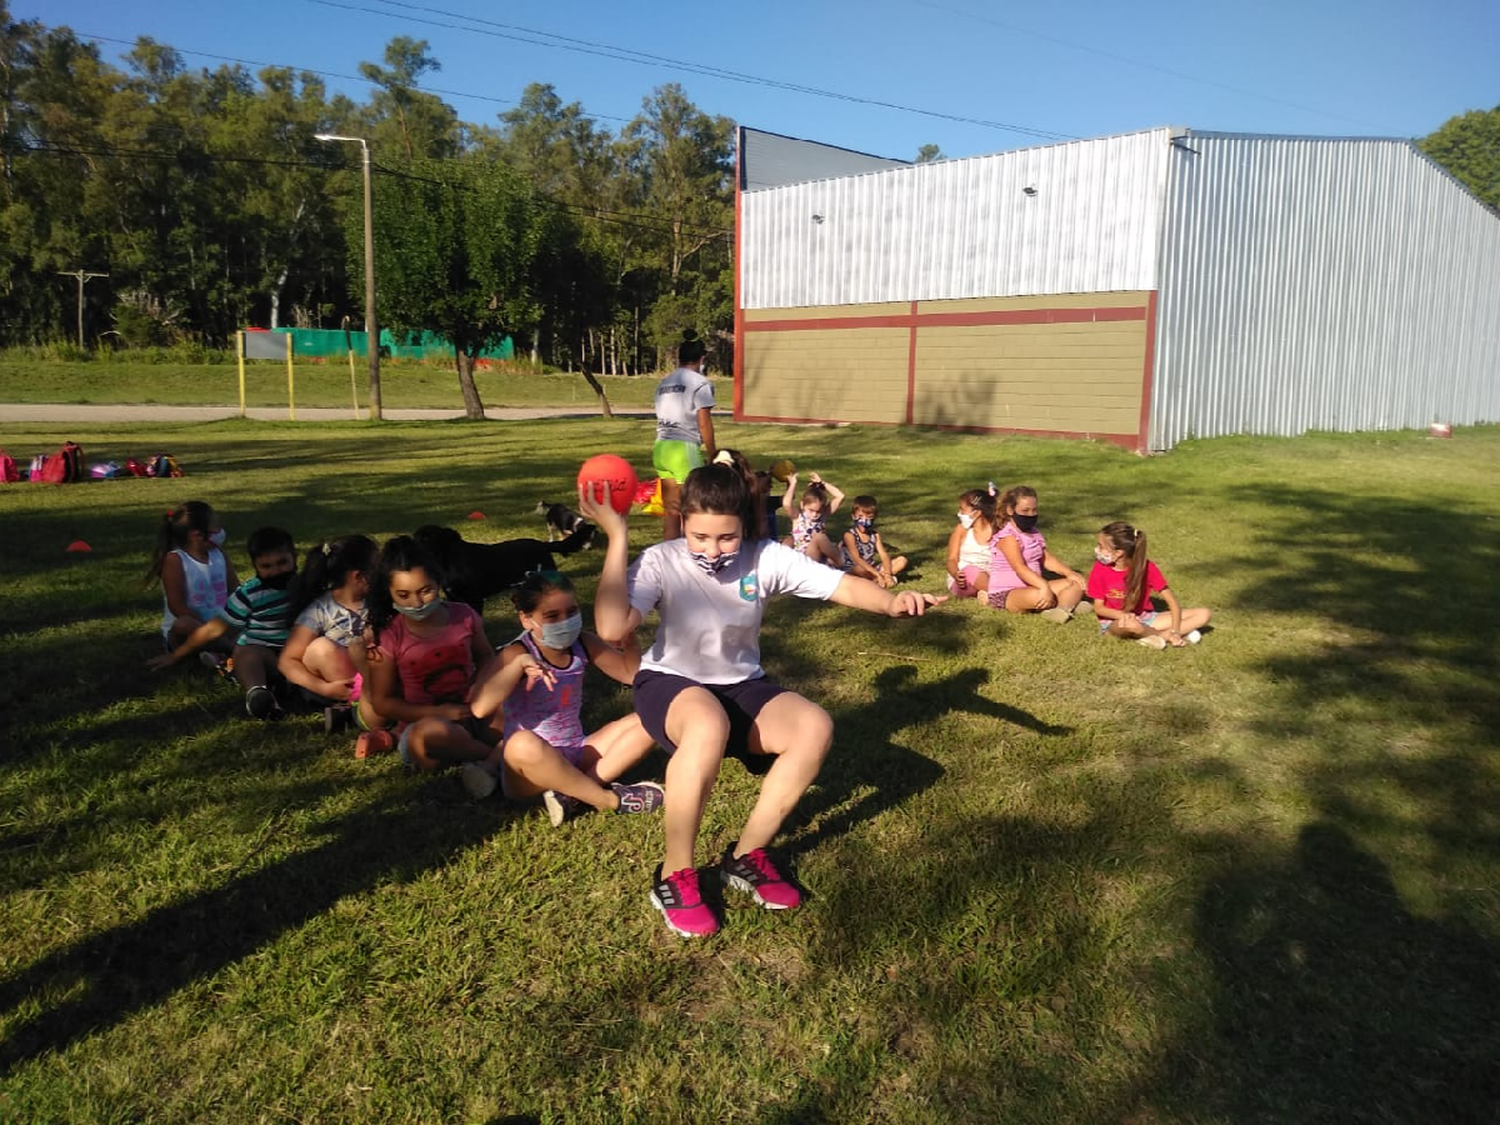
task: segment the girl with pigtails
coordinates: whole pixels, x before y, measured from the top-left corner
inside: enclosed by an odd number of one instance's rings
[[[377,543],[365,535],[351,535],[317,544],[307,553],[292,606],[294,625],[278,660],[278,672],[289,682],[328,704],[324,712],[325,730],[332,734],[356,722],[368,731],[382,724],[363,692],[368,624],[365,604],[378,555]]]

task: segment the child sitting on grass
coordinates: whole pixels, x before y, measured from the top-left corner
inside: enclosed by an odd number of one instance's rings
[[[354,709],[361,709],[359,724],[365,731],[384,724],[363,694],[363,675],[366,669],[366,596],[379,552],[376,543],[365,535],[353,535],[321,543],[307,553],[292,610],[294,623],[278,661],[278,672],[291,684],[324,703],[324,729],[333,734],[355,722]]]
[[[624,813],[654,812],[662,803],[662,788],[654,783],[622,784],[616,780],[649,752],[654,742],[634,713],[586,734],[581,718],[584,671],[589,662],[618,682],[631,685],[642,656],[634,633],[628,634],[621,650],[582,630],[582,618],[571,582],[557,571],[531,572],[512,595],[524,633],[499,651],[498,660],[473,693],[472,708],[476,716],[489,717],[504,705],[503,762],[497,779],[507,798],[523,800],[541,797],[554,827],[586,809]],[[487,766],[464,767],[487,772]]]
[[[453,765],[484,763],[488,770],[465,771],[462,780],[472,796],[481,797],[492,791],[501,762],[500,733],[487,721],[476,716],[468,702],[480,669],[493,656],[479,614],[465,603],[444,600],[436,561],[409,536],[399,536],[387,542],[381,553],[368,600],[369,619],[378,643],[369,660],[367,689],[374,711],[397,722],[395,733],[380,728],[361,734],[355,748],[357,758],[396,748],[405,763],[422,772]]]
[[[869,579],[885,590],[897,584],[899,574],[907,568],[908,561],[905,556],[890,557],[875,525],[878,517],[878,503],[875,497],[861,494],[853,501],[852,528],[843,535],[841,569],[855,576]]]
[[[144,582],[147,587],[160,580],[163,591],[163,616],[161,628],[164,648],[171,652],[200,626],[215,616],[239,581],[234,569],[221,548],[226,535],[211,505],[194,499],[168,511],[158,524],[156,548]],[[227,640],[215,648],[204,648],[205,662],[221,666],[230,647]]]
[[[288,589],[296,575],[295,547],[291,534],[280,528],[264,527],[251,534],[246,547],[257,575],[235,589],[215,616],[206,621],[172,651],[149,660],[149,666],[157,670],[175,665],[238,628],[233,651],[233,675],[245,692],[246,713],[257,719],[281,718],[282,709],[269,684],[289,631],[291,597]]]
[[[1146,534],[1121,520],[1102,527],[1095,545],[1096,562],[1089,575],[1087,586],[1102,633],[1121,639],[1131,639],[1144,646],[1159,650],[1196,643],[1202,638],[1199,630],[1211,620],[1211,611],[1205,607],[1182,609],[1158,567],[1148,559]],[[1158,594],[1168,607],[1165,612],[1154,609],[1151,597]]]
[[[795,471],[789,474],[782,504],[791,522],[791,536],[783,542],[814,560],[839,569],[846,569],[842,554],[826,532],[827,518],[837,511],[846,495],[830,482],[822,480],[817,472],[810,472],[808,487],[800,494],[800,501],[794,509],[794,500],[797,496],[798,477]]]

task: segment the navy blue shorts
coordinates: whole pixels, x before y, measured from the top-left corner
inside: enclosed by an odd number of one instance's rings
[[[767,703],[790,690],[764,677],[731,684],[702,684],[684,677],[655,671],[642,670],[637,673],[633,685],[635,709],[647,732],[670,754],[677,748],[667,737],[665,727],[667,714],[671,704],[680,693],[690,688],[700,687],[710,692],[722,706],[729,720],[730,731],[725,753],[740,760],[751,774],[765,774],[775,761],[775,755],[750,752],[749,735],[755,718]]]

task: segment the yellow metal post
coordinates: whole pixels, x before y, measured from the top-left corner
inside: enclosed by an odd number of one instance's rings
[[[245,364],[245,334],[242,330],[238,335],[238,375],[240,415],[243,419],[246,415]]]
[[[295,421],[294,386],[293,336],[291,332],[287,332],[285,337],[286,341],[286,355],[288,382],[288,393],[289,401],[288,405],[290,421]]]

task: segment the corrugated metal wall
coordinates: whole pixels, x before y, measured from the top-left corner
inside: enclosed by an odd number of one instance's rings
[[[1159,222],[1170,150],[1168,129],[1157,130],[747,192],[741,196],[741,303],[745,309],[802,307],[878,302],[1142,290],[1155,288]]]
[[[1165,449],[1186,438],[1242,433],[1295,435],[1311,429],[1352,430],[1423,427],[1434,420],[1463,424],[1500,420],[1500,220],[1405,141],[1307,139],[1192,133],[1171,149],[1149,445]]]

